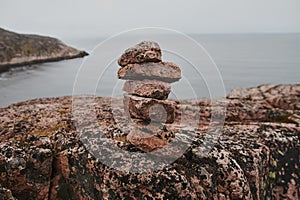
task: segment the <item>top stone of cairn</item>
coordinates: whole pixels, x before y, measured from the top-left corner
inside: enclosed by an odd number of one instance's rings
[[[148,62],[160,62],[161,60],[162,53],[161,52],[160,46],[156,42],[152,41],[143,41],[133,47],[129,48],[123,53],[121,57],[118,61],[118,64],[122,67],[123,67],[129,64],[136,64]]]

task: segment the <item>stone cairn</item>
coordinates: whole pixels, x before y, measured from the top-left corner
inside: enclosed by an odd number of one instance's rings
[[[143,41],[138,44],[126,50],[118,61],[118,63],[121,67],[118,72],[118,78],[126,81],[123,87],[123,90],[128,93],[124,95],[124,107],[125,111],[137,125],[127,136],[128,141],[143,151],[148,152],[164,146],[169,142],[167,141],[175,135],[167,130],[165,124],[173,123],[175,118],[175,110],[176,106],[174,101],[167,100],[168,96],[171,91],[171,87],[170,84],[177,81],[181,78],[181,70],[176,64],[168,62],[162,62],[162,53],[160,47],[156,42],[150,41]]]

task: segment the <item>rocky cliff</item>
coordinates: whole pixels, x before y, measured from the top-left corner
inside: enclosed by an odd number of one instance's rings
[[[156,170],[142,173],[134,173],[139,168],[151,167],[153,160],[137,163],[127,165],[119,151],[110,155],[111,147],[116,147],[123,151],[145,153],[143,150],[131,145],[127,138],[132,124],[121,117],[116,120],[123,103],[111,103],[118,98],[82,97],[81,101],[92,98],[92,103],[78,108],[81,114],[77,115],[72,112],[72,97],[66,97],[31,100],[0,109],[0,199],[7,199],[155,199],[300,199],[300,139],[300,85],[263,85],[255,88],[237,89],[232,91],[227,98],[219,101],[220,106],[226,102],[227,106],[225,122],[222,130],[208,131],[212,109],[212,102],[206,99],[174,101],[177,109],[174,123],[162,128],[162,132],[171,132],[179,135],[170,139],[181,144],[187,144],[187,148],[183,154],[170,164]],[[91,105],[95,110],[98,129],[87,124],[87,128],[79,129],[77,124],[86,119],[89,121],[89,113],[84,114]],[[198,128],[189,130],[189,124],[181,121],[180,110],[192,118],[198,113],[199,117]],[[211,143],[207,139],[213,136],[215,132],[219,132],[218,138]],[[92,153],[94,148],[102,151],[100,156]],[[108,160],[119,161],[108,164],[102,161],[108,156]],[[88,136],[89,140],[82,139],[81,134]],[[94,144],[93,148],[86,147],[88,143]],[[206,153],[203,152],[209,144],[211,146]],[[115,169],[118,164],[124,169]],[[156,144],[150,140],[148,146]]]
[[[0,72],[7,70],[9,67],[39,63],[53,61],[58,61],[60,60],[81,57],[88,55],[85,51],[80,51],[65,44],[59,40],[54,38],[36,35],[20,34],[8,31],[0,28]]]

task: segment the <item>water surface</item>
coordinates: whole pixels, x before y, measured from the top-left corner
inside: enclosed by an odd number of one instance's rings
[[[226,93],[230,92],[231,89],[238,87],[251,87],[266,83],[279,84],[300,83],[300,34],[284,34],[240,35],[190,35],[193,39],[202,44],[212,57],[217,65],[224,82]],[[0,106],[2,107],[17,102],[35,98],[72,95],[76,76],[84,59],[80,59],[66,60],[58,62],[48,63],[13,69],[8,72],[0,74]],[[181,81],[172,85],[172,91],[171,98],[191,98],[210,97],[210,92],[205,79],[212,80],[217,76],[214,74],[210,74],[210,67],[201,61],[201,55],[191,49],[190,56],[200,61],[196,64],[207,77],[202,77],[193,70],[189,63],[168,51],[164,51],[164,60],[169,61],[173,61],[181,66],[184,77]],[[94,91],[94,94],[102,96],[120,95],[123,82],[117,80],[116,73],[118,68],[115,57],[108,68],[98,81],[93,80],[93,70],[84,75],[84,79],[80,79],[81,87],[88,90],[81,93],[90,93]],[[106,38],[67,38],[63,41],[78,48],[91,52],[94,46]],[[102,62],[85,57],[91,65],[83,67],[89,67],[97,70],[106,67]],[[107,51],[116,50],[121,52],[125,49],[120,49],[119,44],[114,44],[107,49]],[[160,37],[161,42],[166,40],[164,35]],[[141,41],[138,37],[136,42]],[[193,87],[193,91],[189,89]]]

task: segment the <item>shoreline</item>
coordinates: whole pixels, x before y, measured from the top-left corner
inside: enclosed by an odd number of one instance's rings
[[[87,52],[79,50],[67,45],[58,39],[51,37],[38,35],[28,34],[22,34],[13,32],[0,28],[0,73],[7,71],[11,68],[16,67],[29,65],[49,62],[53,62],[68,59],[83,57],[89,55]]]
[[[77,58],[82,58],[89,55],[88,53],[84,51],[80,51],[79,53],[72,55],[57,57],[41,58],[34,59],[30,59],[27,61],[17,63],[9,64],[0,64],[0,73],[6,72],[10,70],[11,68],[15,68],[19,67],[28,66],[36,64],[40,64],[47,63],[56,62],[64,60],[72,59]]]

